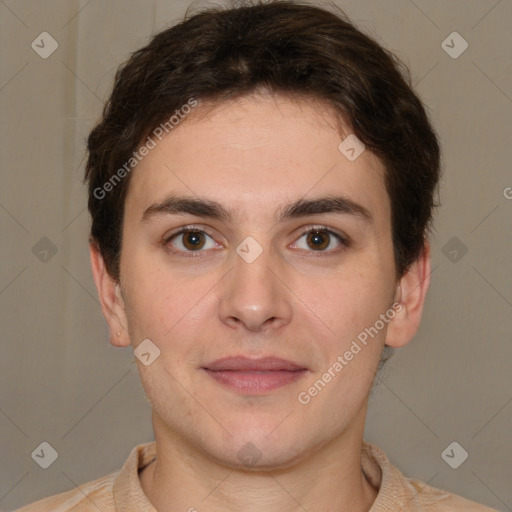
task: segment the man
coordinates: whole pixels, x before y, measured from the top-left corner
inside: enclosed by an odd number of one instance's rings
[[[384,349],[405,346],[417,332],[430,279],[428,232],[439,175],[439,145],[423,108],[392,56],[342,17],[316,7],[281,1],[231,9],[209,9],[155,36],[148,46],[134,53],[118,74],[102,119],[89,136],[86,176],[92,220],[90,252],[94,277],[114,346],[133,346],[140,377],[152,408],[155,442],[135,447],[121,471],[27,507],[22,511],[268,511],[485,511],[491,509],[402,475],[379,448],[363,441],[368,398]]]

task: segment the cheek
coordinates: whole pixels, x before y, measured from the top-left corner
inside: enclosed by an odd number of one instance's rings
[[[141,253],[139,254],[135,251],[131,251],[126,246],[121,271],[121,281],[125,296],[125,304],[127,319],[133,341],[140,337],[158,338],[172,326],[173,316],[179,312],[180,294],[176,293],[176,287],[165,279],[165,273],[160,269],[155,267],[150,260]]]
[[[326,332],[330,332],[330,338],[334,339],[343,344],[357,336],[361,331],[375,323],[379,318],[390,306],[390,299],[393,286],[389,277],[389,273],[380,268],[379,263],[368,257],[366,265],[362,256],[357,264],[340,267],[339,272],[314,280],[316,286],[311,286],[311,279],[304,277],[298,293],[306,307],[311,308],[319,318]]]
[[[126,297],[125,301],[127,321],[132,339],[136,344],[139,339],[149,338],[162,347],[170,342],[174,343],[185,336],[184,330],[194,330],[194,326],[199,322],[204,321],[205,295],[210,288],[215,284],[214,276],[205,278],[193,278],[189,275],[182,275],[157,265],[149,257],[133,255],[125,260],[126,268],[131,270],[123,275],[123,286]]]

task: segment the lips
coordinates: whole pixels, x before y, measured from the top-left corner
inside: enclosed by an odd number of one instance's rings
[[[213,371],[228,371],[247,372],[270,371],[292,371],[307,370],[305,367],[284,359],[272,357],[268,357],[256,359],[251,359],[244,357],[227,357],[218,360],[205,366],[205,369]]]
[[[263,395],[301,379],[309,371],[305,367],[288,360],[272,357],[268,357],[257,359],[251,359],[244,357],[227,357],[213,362],[202,368],[206,373],[218,383],[241,394],[250,395]]]

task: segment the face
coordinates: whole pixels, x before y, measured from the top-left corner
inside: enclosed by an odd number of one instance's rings
[[[125,326],[134,349],[147,338],[161,353],[148,367],[137,360],[140,377],[160,427],[204,454],[229,464],[241,465],[248,449],[256,467],[283,467],[352,432],[362,433],[367,399],[383,347],[401,313],[390,309],[397,297],[389,199],[384,186],[384,167],[368,149],[352,162],[337,148],[350,129],[340,136],[335,116],[322,106],[281,97],[250,97],[218,105],[205,116],[190,117],[162,140],[134,170],[126,200],[121,259],[119,305],[115,320]]]

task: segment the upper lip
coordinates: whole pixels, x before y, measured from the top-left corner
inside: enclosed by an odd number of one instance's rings
[[[273,357],[266,357],[257,359],[253,359],[242,356],[236,357],[227,357],[219,359],[202,367],[212,371],[290,371],[305,370],[305,367],[285,359]]]

